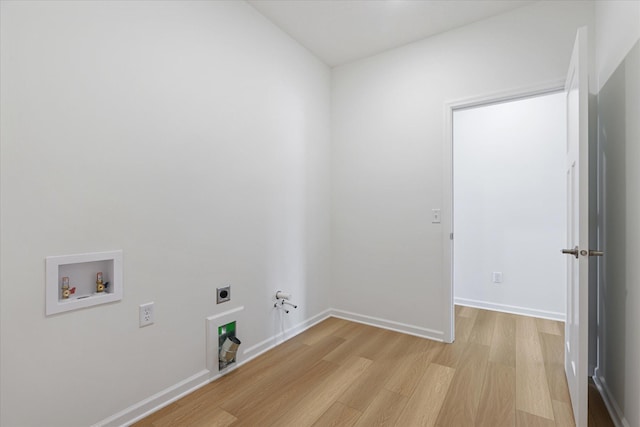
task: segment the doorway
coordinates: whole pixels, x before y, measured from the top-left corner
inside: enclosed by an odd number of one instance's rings
[[[453,229],[455,237],[453,248],[453,279],[455,304],[564,321],[566,308],[565,270],[566,260],[557,253],[566,240],[566,212],[565,163],[566,137],[565,98],[563,91],[458,109],[453,110]]]
[[[451,190],[443,193],[443,240],[444,278],[448,291],[443,294],[443,302],[448,308],[444,314],[444,342],[455,341],[455,312],[453,303],[500,311],[564,320],[566,266],[560,256],[560,275],[558,279],[558,264],[554,266],[553,280],[561,280],[562,297],[559,304],[550,307],[539,304],[522,304],[531,293],[541,294],[538,283],[527,279],[528,287],[518,285],[517,271],[545,270],[544,262],[526,246],[537,240],[538,236],[526,227],[528,219],[536,223],[535,229],[541,228],[540,224],[553,215],[556,242],[551,252],[552,256],[564,245],[566,225],[566,199],[564,193],[558,195],[556,191],[566,191],[562,161],[566,147],[566,123],[562,122],[566,117],[563,80],[538,86],[452,102],[445,105],[446,128],[443,185]],[[467,218],[469,232],[481,236],[493,246],[492,253],[480,246],[465,250],[475,266],[485,266],[469,284],[475,293],[456,292],[456,283],[471,275],[459,269],[463,264],[454,255],[460,256],[458,242],[464,252],[465,226],[458,223],[460,218]],[[559,181],[552,184],[555,204],[562,203],[558,212],[552,212],[544,200],[549,195],[542,189],[542,197],[525,199],[523,213],[515,215],[512,200],[521,199],[539,184],[541,174],[548,182],[550,167]],[[454,153],[458,156],[462,147],[459,140],[462,121],[470,118],[476,126],[484,127],[484,135],[472,142],[473,156],[469,150],[465,159],[454,159]],[[459,199],[460,177],[465,163],[477,166],[475,174],[467,173],[467,179],[477,188],[469,187],[466,191],[470,195],[466,202]],[[545,133],[550,126],[543,118],[550,112],[555,130],[554,143],[548,144],[549,138]],[[524,231],[517,240],[509,228],[503,226],[505,216],[510,227],[520,226]],[[543,149],[542,145],[558,157],[551,156],[552,167],[545,159],[550,155],[534,151]],[[502,264],[488,259],[492,256],[497,259],[503,256]],[[515,266],[506,264],[506,258],[515,259]],[[468,128],[467,136],[481,136]],[[486,192],[490,193],[491,199],[481,197]],[[548,273],[541,281],[549,282]],[[497,137],[490,135],[491,130],[497,132]],[[554,104],[551,110],[547,102]]]

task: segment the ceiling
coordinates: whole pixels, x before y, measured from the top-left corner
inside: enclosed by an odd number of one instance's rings
[[[246,0],[257,10],[330,66],[336,66],[365,57],[459,27],[533,3],[533,1],[509,0],[348,0]]]

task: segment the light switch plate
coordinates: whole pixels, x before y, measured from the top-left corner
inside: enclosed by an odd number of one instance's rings
[[[432,209],[432,223],[441,223],[441,210],[439,209]]]

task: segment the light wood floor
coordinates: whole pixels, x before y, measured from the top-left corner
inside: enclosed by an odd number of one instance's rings
[[[328,319],[210,384],[138,422],[135,426],[314,426],[462,426],[548,426],[569,427],[574,425],[567,386],[563,370],[563,323],[464,307],[456,307],[456,340],[454,344],[445,344],[334,318]],[[613,426],[606,415],[590,416],[590,427]]]

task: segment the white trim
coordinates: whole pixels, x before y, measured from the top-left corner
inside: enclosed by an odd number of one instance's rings
[[[629,423],[624,416],[624,414],[617,403],[608,387],[604,377],[600,375],[600,370],[596,368],[593,378],[595,384],[603,400],[613,422],[616,427],[630,427]]]
[[[211,378],[217,377],[219,373],[226,373],[230,372],[240,365],[244,363],[243,353],[236,354],[236,361],[222,370],[219,369],[218,358],[218,327],[232,322],[236,322],[236,332],[241,331],[245,324],[244,312],[244,306],[240,306],[221,313],[210,316],[205,319],[206,324],[205,328],[206,332],[206,368],[209,370]]]
[[[128,426],[140,420],[154,412],[166,406],[209,383],[209,370],[202,370],[194,375],[131,406],[103,420],[96,423],[91,427]]]
[[[443,342],[443,332],[383,319],[334,309],[328,309],[284,331],[248,348],[242,353],[245,357],[233,366],[218,373],[206,369],[184,380],[93,425],[92,427],[128,426],[136,422],[192,392],[216,380],[266,352],[330,317],[334,317],[424,338]],[[207,320],[223,318],[230,315],[238,315],[245,307],[239,307],[223,313],[208,317]]]
[[[86,253],[57,256],[46,256],[45,261],[45,312],[47,316],[122,300],[123,296],[123,250],[113,250],[111,251]],[[80,278],[70,276],[71,281],[70,285],[75,289],[74,284],[78,284],[78,292],[80,293],[66,299],[62,299],[61,292],[62,266],[76,265],[76,266],[99,261],[111,261],[113,265],[103,272],[111,283],[108,289],[100,293],[96,293],[95,282],[91,283],[84,280],[79,280],[84,283],[73,283]],[[72,267],[71,268],[74,273],[79,273]]]
[[[503,304],[489,302],[469,299],[461,298],[455,298],[454,300],[456,305],[466,306],[471,307],[495,311],[533,317],[553,320],[565,322],[566,318],[565,314],[560,312],[555,312],[543,310]]]
[[[206,320],[213,320],[225,317],[233,314],[240,313],[243,309],[244,311],[244,306],[241,306],[237,307],[221,313],[207,317]]]
[[[605,404],[613,422],[616,427],[630,427],[629,423],[624,416],[623,412],[620,408],[607,385],[605,378],[599,375],[599,370],[597,367],[593,379],[595,384]]]
[[[443,155],[443,189],[442,196],[443,200],[441,220],[442,220],[441,233],[443,252],[443,290],[442,294],[443,298],[442,302],[444,310],[443,328],[444,332],[444,341],[448,343],[453,343],[455,339],[455,321],[454,300],[453,271],[453,255],[454,241],[451,237],[453,232],[453,104],[446,104],[444,113],[445,115],[444,119],[445,125]]]
[[[489,93],[482,95],[459,99],[445,103],[451,110],[455,110],[489,105],[538,96],[564,91],[566,76],[557,79],[551,80],[539,84],[526,86],[502,91]]]
[[[331,316],[351,321],[406,334],[442,342],[445,336],[443,331],[438,331],[417,326],[388,320],[370,316],[358,314],[341,310],[333,309],[331,311]]]
[[[278,334],[264,340],[246,349],[243,353],[244,355],[248,355],[246,361],[252,360],[254,358],[277,346],[330,317],[331,310],[328,309],[290,328]]]
[[[477,96],[446,102],[444,106],[443,153],[443,186],[442,190],[443,200],[442,212],[443,270],[443,301],[444,307],[443,340],[447,342],[453,342],[455,335],[455,331],[453,269],[453,247],[455,243],[455,234],[453,234],[454,240],[449,240],[449,236],[454,233],[453,226],[453,133],[453,112],[460,109],[492,104],[557,92],[564,90],[565,77],[536,84]]]
[[[280,344],[292,338],[331,316],[328,309],[290,328],[247,349],[242,353],[245,357],[236,364],[219,373],[206,369],[200,372],[121,411],[116,414],[96,423],[92,427],[128,426],[138,421],[202,387],[218,379]],[[226,317],[232,315],[238,315],[245,307],[238,307],[223,313],[208,317],[207,321]]]

